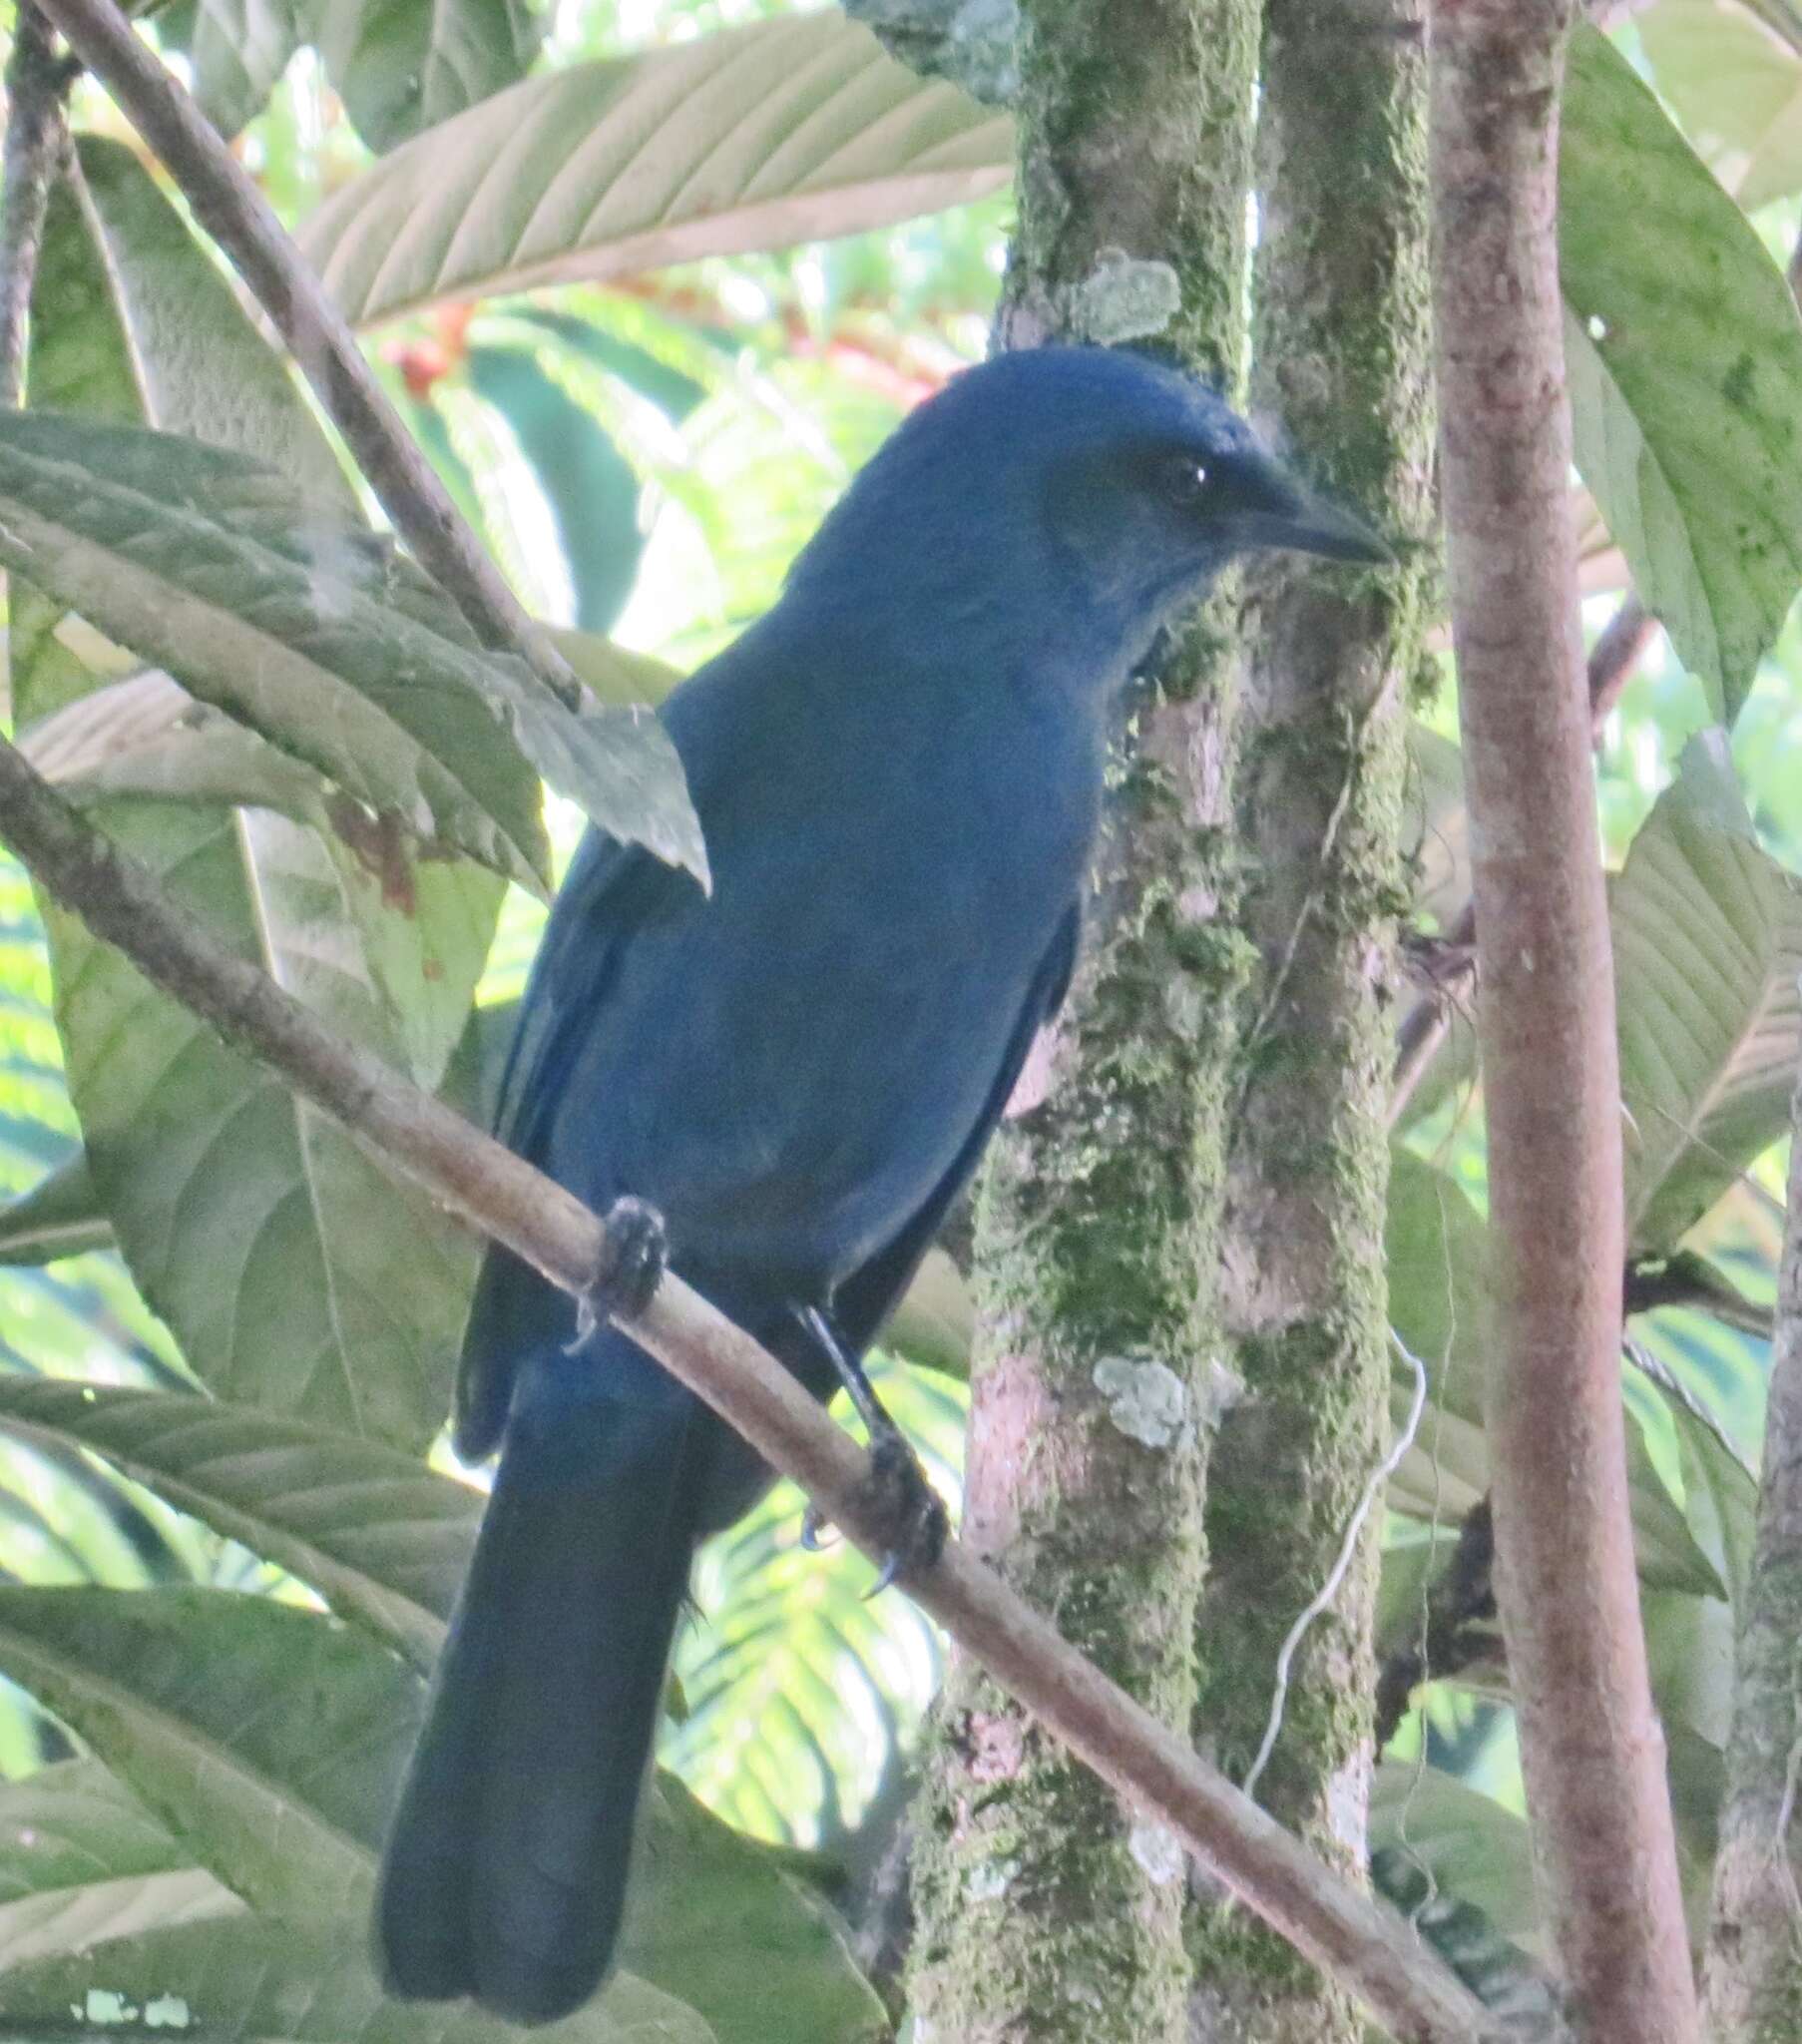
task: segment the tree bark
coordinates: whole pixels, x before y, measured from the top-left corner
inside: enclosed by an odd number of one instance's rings
[[[1779,1281],[1757,1529],[1737,1642],[1734,1698],[1704,1979],[1707,2034],[1718,2044],[1791,2044],[1802,2032],[1802,1089],[1794,1098],[1786,1232]]]
[[[1488,1120],[1491,1266],[1495,1334],[1488,1403],[1501,1616],[1517,1695],[1528,1797],[1551,1927],[1579,2036],[1598,2044],[1692,2044],[1697,2026],[1659,1732],[1650,1704],[1628,1514],[1619,1374],[1622,1248],[1620,1111],[1612,991],[1568,493],[1571,453],[1556,240],[1558,105],[1570,0],[1436,0],[1432,18],[1434,257],[1443,491],[1474,865],[1480,1036]]]
[[[1404,736],[1430,571],[1433,432],[1427,223],[1427,78],[1422,0],[1272,0],[1266,9],[1258,142],[1262,226],[1255,278],[1253,413],[1306,459],[1315,481],[1358,508],[1403,549],[1405,568],[1361,577],[1291,561],[1256,570],[1242,630],[1247,662],[1237,785],[1245,890],[1241,922],[1260,959],[1247,1001],[1228,1176],[1224,1300],[1242,1394],[1223,1417],[1211,1459],[1207,1503],[1209,1571],[1198,1631],[1197,1743],[1238,1780],[1261,1746],[1283,1637],[1332,1569],[1347,1525],[1387,1442],[1390,1374],[1384,1249],[1394,928],[1402,893]],[[1313,1623],[1293,1661],[1260,1800],[1350,1878],[1362,1878],[1372,1740],[1377,1513],[1329,1610]],[[1356,2007],[1235,1907],[1203,1889],[1191,1915],[1197,1965],[1192,2036],[1264,2044],[1356,2044],[1363,2031]]]
[[[1054,1056],[1050,1096],[1000,1139],[979,1207],[978,1278],[984,1308],[967,1457],[966,1536],[1033,1604],[1168,1726],[1187,1728],[1193,1697],[1191,1642],[1202,1560],[1202,1452],[1216,1334],[1211,1299],[1231,1012],[1244,954],[1221,911],[1229,886],[1227,612],[1217,604],[1138,708],[1135,750],[1123,756],[1084,961]],[[1004,343],[1156,336],[1230,390],[1242,359],[1255,0],[1038,0],[1026,9],[1020,124],[1020,220],[999,328]],[[916,1857],[918,1927],[911,1993],[921,2037],[947,2044],[1179,2044],[1186,2031],[1185,1856],[1165,1822],[1122,1810],[1000,1687],[960,1659],[940,1704]]]

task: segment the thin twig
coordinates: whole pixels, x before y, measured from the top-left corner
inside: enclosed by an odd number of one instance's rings
[[[32,0],[20,0],[12,54],[6,72],[7,119],[0,203],[0,407],[15,408],[23,401],[27,323],[51,189],[67,144],[66,99],[73,75],[67,61],[56,53],[51,25]]]
[[[197,218],[226,254],[287,344],[390,518],[423,566],[447,590],[485,644],[516,647],[567,708],[581,708],[585,693],[574,673],[521,606],[426,461],[368,366],[349,328],[261,194],[188,95],[111,0],[40,0],[44,10],[110,92],[184,192]]]
[[[1516,1693],[1529,1805],[1549,1927],[1583,2044],[1692,2044],[1699,2033],[1660,1732],[1650,1696],[1627,1492],[1625,1430],[1618,1375],[1624,1235],[1619,1087],[1611,963],[1583,675],[1576,550],[1568,502],[1571,445],[1556,235],[1559,101],[1572,0],[1437,0],[1432,16],[1434,282],[1442,477],[1464,758],[1472,822],[1481,1044],[1489,1145],[1489,1276],[1494,1308],[1487,1391],[1500,1614]]]
[[[607,1293],[617,1255],[607,1228],[572,1196],[343,1038],[166,900],[146,869],[97,832],[12,747],[0,741],[0,833],[49,891],[165,989],[338,1120],[392,1170],[398,1170],[579,1298],[601,1298],[643,1346],[742,1434],[771,1466],[792,1477],[865,1553],[878,1558],[894,1544],[892,1518],[863,1451],[771,1356],[676,1277],[667,1278],[641,1312],[626,1314]],[[935,1566],[906,1576],[907,1591],[1048,1729],[1133,1804],[1159,1817],[1250,1908],[1364,2001],[1398,2036],[1423,2044],[1469,2044],[1502,2036],[1485,2010],[1389,1910],[1347,1886],[1190,1750],[1186,1742],[1112,1684],[957,1541]]]

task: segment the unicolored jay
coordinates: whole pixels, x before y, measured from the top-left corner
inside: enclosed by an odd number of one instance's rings
[[[709,849],[713,893],[642,850],[590,832],[557,899],[523,1006],[499,1114],[502,1139],[600,1212],[633,1195],[662,1212],[671,1266],[825,1397],[877,1333],[981,1156],[1036,1032],[1058,1009],[1072,970],[1116,697],[1160,627],[1236,555],[1276,547],[1371,564],[1388,556],[1363,524],[1305,491],[1216,395],[1174,370],[1134,353],[1053,346],[973,367],[914,412],[867,465],[797,561],[774,608],[664,705]],[[376,1915],[378,1953],[390,1990],[410,1998],[468,1997],[522,2023],[554,2019],[586,2001],[610,1970],[667,1664],[696,1541],[741,1516],[771,1480],[758,1458],[624,1334],[606,1326],[578,1345],[573,1301],[498,1246],[488,1252],[463,1347],[455,1443],[466,1460],[500,1450],[499,1471],[384,1858]]]

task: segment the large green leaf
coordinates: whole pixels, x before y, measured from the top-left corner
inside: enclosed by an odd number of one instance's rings
[[[292,1923],[241,1916],[181,1925],[112,1941],[75,1955],[37,1961],[0,1973],[0,2020],[12,2036],[68,2036],[72,2009],[85,2035],[206,2038],[210,2044],[517,2044],[517,2027],[461,2004],[401,2003],[384,1999],[366,1960],[367,1925],[357,1916]],[[599,2000],[573,2017],[533,2032],[554,2044],[713,2044],[715,2035],[695,2012],[631,1975],[621,1974]]]
[[[943,82],[925,82],[885,55],[869,31],[830,11],[742,25],[623,60],[576,66],[524,82],[407,143],[331,197],[302,229],[301,246],[352,322],[366,324],[445,298],[465,299],[549,282],[598,277],[878,227],[971,199],[1003,182],[1013,168],[1012,126]]]
[[[520,80],[537,52],[549,9],[535,9],[517,0],[319,0],[316,39],[330,78],[358,135],[379,155],[428,126],[451,118]]]
[[[1802,326],[1790,288],[1747,221],[1676,130],[1626,60],[1595,30],[1580,26],[1572,39],[1562,129],[1560,235],[1568,365],[1577,464],[1626,560],[1641,598],[1666,626],[1682,661],[1707,687],[1718,715],[1730,722],[1802,583]]]
[[[1391,1506],[1440,1526],[1457,1525],[1490,1488],[1490,1459],[1483,1418],[1488,1354],[1484,1224],[1459,1186],[1408,1151],[1392,1150],[1387,1232],[1390,1317],[1400,1338],[1428,1369],[1430,1395],[1414,1442],[1391,1480],[1388,1495]],[[1640,1430],[1629,1414],[1627,1428],[1629,1495],[1639,1576],[1648,1587],[1717,1596],[1721,1582],[1647,1454]],[[1391,1406],[1398,1423],[1405,1418],[1414,1389],[1411,1369],[1397,1368]]]
[[[29,366],[29,397],[33,407],[66,410],[188,434],[252,454],[276,469],[303,494],[349,514],[355,501],[336,458],[299,396],[284,362],[262,342],[224,276],[201,249],[133,151],[104,137],[77,137],[81,184],[60,183],[54,192],[33,297],[36,319]]]
[[[423,1713],[426,1685],[399,1661],[329,1618],[267,1600],[213,1592],[74,1591],[0,1591],[0,1666],[79,1729],[200,1862],[260,1910],[293,1919],[337,1919],[367,1891],[401,1767]],[[620,1949],[623,1966],[697,2007],[723,2044],[811,2044],[819,2036],[872,2041],[888,2034],[879,2003],[858,1974],[828,1913],[772,1861],[670,1783],[648,1795],[635,1892]]]
[[[436,1432],[470,1264],[468,1247],[421,1194],[390,1184],[352,1143],[149,985],[70,917],[50,916],[69,1084],[82,1118],[94,1180],[142,1290],[170,1323],[195,1370],[218,1386],[416,1447]],[[430,1083],[458,1033],[491,926],[496,883],[463,861],[433,862],[409,902],[392,861],[358,881],[337,843],[267,813],[214,805],[111,801],[101,807],[105,827],[162,874],[175,893],[241,953],[317,1000],[329,1018]],[[288,378],[248,322],[228,286],[126,152],[84,147],[84,199],[60,186],[52,204],[34,300],[30,385],[37,399],[216,434],[274,457],[324,499],[349,507],[339,469]],[[93,633],[15,582],[10,650],[15,713],[28,726],[94,691]],[[416,952],[427,988],[401,989],[374,962],[395,947]],[[191,445],[125,432],[117,444],[139,452]],[[82,431],[71,419],[8,421],[15,430]],[[368,933],[384,915],[390,926],[379,943]]]
[[[103,1940],[138,1935],[156,1926],[241,1912],[243,1903],[193,1861],[106,1768],[92,1758],[56,1764],[0,1788],[0,1954],[8,1971],[53,1953],[80,1950]]]
[[[418,1192],[397,1184],[341,1130],[142,977],[118,952],[89,940],[72,919],[57,914],[59,1018],[90,1160],[124,1253],[146,1297],[176,1333],[192,1369],[222,1393],[416,1448],[438,1431],[473,1266],[473,1243]],[[351,921],[342,875],[315,834],[270,813],[163,804],[118,805],[113,818],[136,852],[238,955],[255,961],[329,1020],[401,1062],[403,1052],[373,980],[344,938]]]
[[[287,1569],[317,1589],[340,1615],[362,1623],[424,1673],[432,1668],[472,1545],[484,1499],[468,1486],[428,1471],[411,1455],[224,1401],[79,1383],[0,1379],[0,1432],[31,1442],[90,1449],[176,1506]]]
[[[1733,0],[1660,0],[1637,16],[1635,26],[1659,90],[1675,110],[1693,140],[1747,212],[1802,189],[1802,49]]]
[[[1712,732],[1689,742],[1674,779],[1636,836],[1609,897],[1619,1031],[1629,1245],[1641,1256],[1667,1253],[1759,1154],[1784,1133],[1802,1038],[1797,976],[1802,967],[1802,891],[1756,841],[1721,734]]]
[[[203,1866],[261,1911],[300,1917],[336,1916],[370,1892],[373,1868],[370,1846],[386,1818],[419,1718],[424,1687],[402,1664],[335,1620],[262,1597],[210,1590],[69,1589],[0,1589],[0,1668],[79,1732]]]

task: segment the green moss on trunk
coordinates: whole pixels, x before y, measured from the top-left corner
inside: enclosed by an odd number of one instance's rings
[[[1190,1645],[1202,1566],[1201,1460],[1215,1331],[1211,1292],[1232,1014],[1249,956],[1222,913],[1231,885],[1226,611],[1216,606],[1176,661],[1120,760],[1097,914],[1058,1046],[1050,1097],[999,1141],[979,1211],[978,1264],[984,1310],[968,1461],[965,1534],[1109,1673],[1170,1723],[1186,1723],[1194,1700]],[[1161,336],[1230,388],[1240,369],[1255,11],[1251,0],[1041,0],[1027,9],[1021,120],[1021,215],[1000,328],[1007,342],[1141,334],[1160,303],[1177,307]],[[922,2044],[1181,2044],[1189,1991],[1183,1858],[1167,1832],[1137,1821],[984,1678],[957,1668],[942,1703],[916,1850],[917,1934],[911,1991]]]
[[[1231,1131],[1224,1295],[1244,1395],[1223,1420],[1210,1465],[1207,1526],[1212,1565],[1199,1623],[1197,1741],[1240,1780],[1263,1739],[1282,1639],[1329,1572],[1387,1432],[1388,1351],[1383,1253],[1393,923],[1401,900],[1403,742],[1409,680],[1420,660],[1421,562],[1372,576],[1295,561],[1259,571],[1242,624],[1247,652],[1237,803],[1247,874],[1241,925],[1260,958],[1246,1005]],[[1258,168],[1263,226],[1256,275],[1254,406],[1304,458],[1316,482],[1358,507],[1401,546],[1429,529],[1432,434],[1426,222],[1426,69],[1415,8],[1357,0],[1270,0],[1266,21]],[[1343,1871],[1361,1870],[1371,1752],[1372,1622],[1378,1513],[1337,1599],[1300,1648],[1260,1799]],[[1191,1913],[1197,2035],[1250,2044],[1355,2044],[1364,2031],[1352,2004],[1226,1901],[1202,1894]]]

